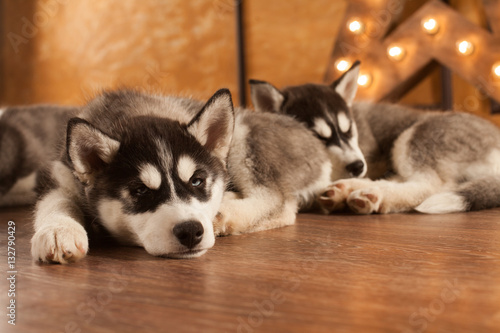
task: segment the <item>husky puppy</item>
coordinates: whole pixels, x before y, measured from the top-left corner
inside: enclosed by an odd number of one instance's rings
[[[65,131],[66,124],[70,117],[76,113],[77,107],[62,107],[43,105],[38,106],[16,107],[11,107],[0,109],[0,206],[20,205],[34,203],[36,199],[35,188],[38,177],[38,171],[45,166],[56,157],[57,143]]]
[[[286,88],[281,91],[266,82],[251,82],[253,103],[258,110],[277,112],[287,114],[306,124],[329,148],[332,154],[339,156],[352,156],[352,151],[356,151],[356,136],[352,134],[349,141],[349,134],[358,132],[359,145],[368,166],[368,179],[347,179],[334,182],[320,198],[324,208],[332,211],[342,209],[347,205],[352,211],[360,214],[405,212],[414,210],[425,213],[449,213],[490,208],[500,206],[500,130],[490,122],[469,114],[458,112],[419,111],[399,105],[353,102],[356,91],[359,66],[359,61],[352,68],[330,86],[310,84]],[[288,101],[294,101],[294,108],[288,106]],[[358,173],[352,172],[353,176],[361,176],[364,172]]]
[[[45,262],[67,263],[83,258],[88,250],[88,237],[85,225],[98,223],[120,242],[144,247],[152,255],[179,258],[188,258],[200,256],[213,246],[215,235],[239,234],[294,224],[297,208],[306,206],[330,184],[332,168],[326,147],[302,124],[286,116],[268,113],[259,113],[243,109],[234,110],[229,90],[218,90],[206,103],[186,98],[154,96],[131,91],[107,92],[90,101],[77,116],[68,122],[66,143],[62,159],[53,163],[50,168],[51,181],[36,206],[32,250],[33,259]]]
[[[331,87],[311,84],[289,87],[280,91],[266,81],[250,80],[252,103],[257,111],[277,113],[288,115],[303,123],[312,130],[316,137],[322,141],[329,150],[334,170],[333,173],[337,178],[364,177],[367,171],[367,164],[358,143],[358,130],[350,107],[354,96],[352,81],[347,78],[336,81]]]

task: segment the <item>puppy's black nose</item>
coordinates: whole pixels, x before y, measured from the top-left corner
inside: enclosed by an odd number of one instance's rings
[[[178,224],[174,226],[173,231],[174,235],[176,236],[180,243],[190,249],[200,243],[203,237],[204,229],[201,223],[197,221],[189,221],[183,222]]]
[[[363,161],[359,160],[354,161],[356,162],[351,163],[346,166],[346,170],[354,177],[356,177],[360,175],[363,171],[364,167],[364,165]]]

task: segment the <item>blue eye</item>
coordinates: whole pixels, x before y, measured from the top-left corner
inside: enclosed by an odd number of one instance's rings
[[[131,191],[132,195],[139,197],[143,196],[149,192],[149,188],[148,187],[144,185],[141,185],[135,188]]]
[[[198,187],[203,184],[204,180],[201,178],[196,177],[192,177],[190,181],[191,185],[194,187]]]

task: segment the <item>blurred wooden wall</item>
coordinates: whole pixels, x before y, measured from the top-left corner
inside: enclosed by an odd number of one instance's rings
[[[0,63],[0,103],[5,104],[59,103],[66,104],[81,104],[102,88],[137,87],[164,93],[190,95],[200,98],[207,98],[220,87],[230,88],[237,100],[234,0],[2,0],[0,11],[2,47]],[[268,80],[278,87],[309,82],[321,82],[346,6],[346,0],[246,0],[244,4],[244,19],[248,78]],[[402,101],[409,104],[418,103],[438,104],[440,97],[437,89],[440,75],[432,75],[406,96]],[[456,79],[455,89],[462,97],[456,99],[456,104],[463,104],[463,98],[477,93],[465,83]],[[454,5],[462,6],[472,19],[482,21],[471,10],[467,0],[453,0]],[[487,102],[476,98],[474,108],[484,108]]]

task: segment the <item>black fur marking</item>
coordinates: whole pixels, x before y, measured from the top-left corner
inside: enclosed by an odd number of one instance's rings
[[[324,142],[328,146],[340,146],[341,141],[348,142],[352,137],[351,129],[345,133],[341,133],[338,129],[336,113],[343,111],[346,115],[350,116],[349,108],[343,98],[330,87],[322,85],[310,84],[306,84],[301,86],[288,87],[283,90],[283,94],[285,97],[282,108],[282,112],[292,116],[297,120],[307,125],[310,129],[314,128],[314,120],[318,118],[325,120],[327,124],[332,130],[332,134],[330,138],[324,138],[316,133],[318,138]]]
[[[204,179],[200,186],[194,186],[191,184],[191,180],[186,183],[182,181],[177,173],[174,174],[175,190],[178,197],[183,200],[187,200],[191,197],[195,197],[197,199],[202,202],[206,202],[210,198],[211,192],[211,188],[208,188],[207,185],[206,180],[208,176],[208,171],[205,169],[199,169],[194,173],[193,177]],[[208,169],[208,166],[204,166],[204,167]]]
[[[172,199],[173,192],[182,200],[188,201],[192,196],[204,202],[210,198],[211,193],[205,182],[196,187],[182,181],[177,172],[177,163],[180,156],[185,155],[190,156],[200,168],[194,173],[198,177],[203,178],[220,176],[223,171],[222,163],[214,157],[187,131],[186,126],[172,120],[143,116],[130,119],[127,132],[122,138],[120,148],[115,158],[96,179],[96,183],[93,190],[97,194],[90,197],[108,197],[121,200],[127,213],[134,214],[157,211],[158,207]],[[161,186],[157,189],[140,190],[144,185],[139,177],[141,165],[150,164],[157,168],[162,175]],[[172,155],[170,159],[162,156],[163,152],[167,152]],[[163,151],[158,149],[158,143],[164,147]],[[169,165],[164,164],[169,160]],[[211,175],[208,170],[213,170]],[[127,195],[123,196],[124,190]]]

